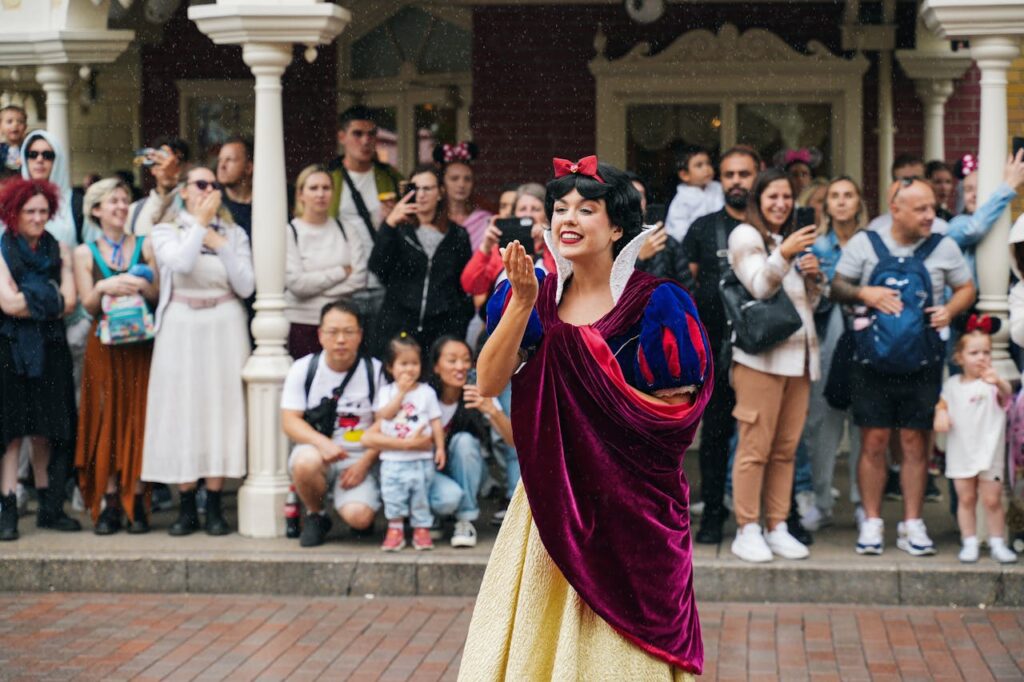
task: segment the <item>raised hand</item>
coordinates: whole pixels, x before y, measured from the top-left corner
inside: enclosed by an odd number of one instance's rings
[[[511,243],[502,252],[502,257],[509,283],[512,289],[514,299],[521,304],[532,307],[536,301],[538,295],[539,287],[532,260],[526,252],[524,247],[516,240]]]

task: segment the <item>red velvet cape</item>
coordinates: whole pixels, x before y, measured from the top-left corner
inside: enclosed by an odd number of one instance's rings
[[[694,674],[702,672],[703,652],[699,621],[692,586],[692,550],[688,509],[689,489],[682,467],[682,457],[693,439],[713,384],[710,370],[693,405],[666,406],[647,400],[630,389],[606,341],[631,329],[642,317],[653,290],[664,281],[636,271],[612,311],[593,325],[578,327],[560,322],[555,299],[557,277],[547,277],[541,286],[537,308],[545,333],[534,355],[513,379],[512,420],[523,482],[540,538],[555,564],[587,605],[620,633],[655,656]]]

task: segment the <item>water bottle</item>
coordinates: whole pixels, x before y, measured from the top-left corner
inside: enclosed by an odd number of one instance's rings
[[[291,485],[284,506],[284,514],[286,525],[286,536],[289,538],[298,538],[300,534],[300,515],[299,500],[294,485]]]

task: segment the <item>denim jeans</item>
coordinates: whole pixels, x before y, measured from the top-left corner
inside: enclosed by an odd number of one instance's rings
[[[381,461],[381,491],[385,509],[385,515],[388,520],[410,518],[410,525],[415,528],[429,528],[434,521],[431,513],[428,493],[435,470],[433,459],[422,459],[411,461]]]
[[[449,443],[447,453],[448,460],[444,471],[451,480],[458,485],[461,495],[455,514],[458,520],[474,521],[480,516],[478,497],[484,474],[484,463],[481,444],[477,438],[468,432],[460,432],[453,435]]]
[[[513,444],[501,442],[496,443],[496,453],[504,459],[506,471],[506,499],[511,500],[520,479],[520,467],[517,452]],[[499,402],[505,415],[511,416],[511,384],[510,382],[498,397]]]

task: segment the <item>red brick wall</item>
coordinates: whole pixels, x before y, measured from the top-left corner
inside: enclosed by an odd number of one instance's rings
[[[141,115],[143,140],[147,143],[162,135],[177,135],[179,131],[179,101],[175,81],[179,79],[252,79],[251,72],[241,59],[241,47],[214,45],[187,17],[187,2],[165,26],[161,44],[145,46],[142,51],[142,92]],[[325,161],[335,154],[337,48],[333,45],[321,47],[317,60],[311,65],[302,58],[304,47],[296,45],[294,59],[283,75],[283,110],[285,133],[285,155],[288,179],[292,180],[305,165]]]
[[[586,65],[594,57],[593,40],[599,24],[608,38],[607,54],[615,58],[645,40],[659,51],[688,30],[705,28],[717,31],[725,23],[733,23],[741,30],[758,27],[773,31],[796,47],[804,48],[810,36],[838,52],[842,6],[837,3],[803,4],[787,5],[668,5],[664,18],[645,28],[630,21],[621,4],[594,6],[482,6],[474,9],[472,129],[482,152],[476,173],[482,194],[493,195],[502,183],[548,179],[551,156],[577,157],[594,152],[595,143],[595,83]]]

